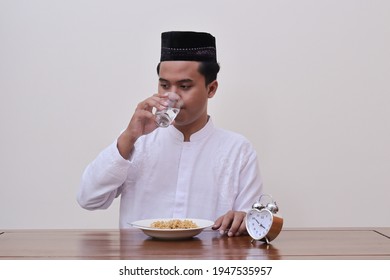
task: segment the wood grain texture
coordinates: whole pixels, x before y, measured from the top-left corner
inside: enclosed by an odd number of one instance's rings
[[[390,228],[373,229],[369,228],[350,229],[352,228],[340,229],[286,229],[269,245],[259,242],[252,242],[249,236],[234,237],[220,236],[218,232],[210,230],[206,230],[192,239],[173,241],[166,241],[150,238],[138,229],[114,230],[2,230],[6,232],[0,235],[0,259],[118,259],[137,259],[141,260],[160,259],[210,259],[214,260],[235,259],[265,259],[269,260],[286,259],[352,259],[390,259]]]

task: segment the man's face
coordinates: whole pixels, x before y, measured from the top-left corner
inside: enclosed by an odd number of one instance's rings
[[[205,84],[205,79],[203,75],[199,73],[198,69],[199,67],[199,62],[189,61],[165,61],[160,63],[159,80],[159,86],[158,91],[159,93],[170,92],[174,92],[178,94],[184,103],[178,116],[176,117],[175,122],[176,126],[185,126],[194,124],[207,118],[207,100],[214,95],[216,88],[213,88],[213,83],[207,86]]]

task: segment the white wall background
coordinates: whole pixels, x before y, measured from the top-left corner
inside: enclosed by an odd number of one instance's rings
[[[220,87],[216,96],[210,102],[210,111],[217,125],[243,134],[251,140],[259,154],[266,192],[272,194],[278,202],[287,227],[390,226],[390,54],[390,1],[369,0],[283,1],[243,0],[239,1],[215,0],[184,1],[180,0],[151,1],[109,0],[0,0],[0,228],[118,228],[118,201],[108,210],[91,212],[80,208],[75,199],[80,177],[85,167],[101,150],[112,142],[127,124],[137,103],[155,92],[157,87],[156,65],[160,54],[160,33],[169,30],[185,30],[208,31],[216,36],[221,71],[219,77]]]

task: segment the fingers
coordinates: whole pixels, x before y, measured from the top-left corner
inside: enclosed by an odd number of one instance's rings
[[[244,234],[246,231],[245,219],[246,213],[241,211],[229,211],[224,215],[220,217],[216,220],[214,225],[213,228],[215,230],[219,230],[219,231],[221,235],[227,233],[228,237],[237,236]]]
[[[146,99],[138,104],[136,110],[145,110],[151,112],[152,112],[153,108],[156,108],[157,110],[161,110],[165,109],[168,105],[167,96],[166,94],[154,94],[154,95]]]
[[[156,123],[155,116],[153,109],[161,110],[165,109],[168,105],[167,100],[167,94],[154,94],[154,95],[144,100],[138,104],[134,113],[132,116],[130,121],[126,130],[126,134],[132,139],[138,139],[142,135],[148,134],[154,130],[158,127]]]
[[[220,217],[215,221],[213,226],[212,227],[213,230],[215,230],[219,229],[221,225],[225,215],[224,215]]]

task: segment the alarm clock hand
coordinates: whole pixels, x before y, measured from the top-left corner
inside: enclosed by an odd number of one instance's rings
[[[264,229],[267,229],[261,224],[263,223],[260,223],[255,217],[254,219],[258,225]]]

